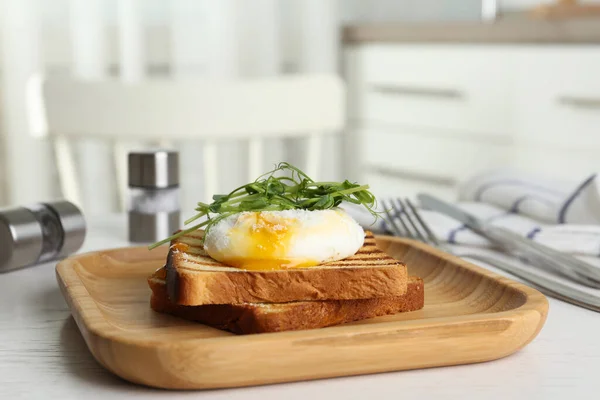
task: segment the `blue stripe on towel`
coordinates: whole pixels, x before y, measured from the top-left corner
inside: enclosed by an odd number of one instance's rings
[[[595,179],[597,174],[594,174],[589,177],[578,187],[576,189],[569,197],[565,202],[561,208],[559,212],[558,219],[558,223],[563,224],[565,223],[566,215],[568,208],[573,202],[590,183]]]
[[[455,240],[456,235],[458,232],[463,230],[466,229],[466,225],[463,224],[459,226],[459,227],[452,230],[450,232],[448,235],[448,243],[455,244],[457,244]]]
[[[518,209],[520,204],[531,196],[527,195],[524,195],[516,200],[511,207],[510,210],[511,213],[518,213]]]
[[[540,227],[536,227],[534,228],[525,236],[529,239],[533,239],[541,230],[541,228]]]

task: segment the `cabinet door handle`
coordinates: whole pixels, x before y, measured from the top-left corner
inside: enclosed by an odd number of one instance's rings
[[[370,87],[373,91],[385,94],[409,96],[437,98],[453,100],[460,100],[466,97],[465,93],[455,89],[434,88],[426,87],[411,86],[388,84],[374,84]]]
[[[558,101],[561,105],[568,106],[576,108],[593,109],[600,109],[600,97],[589,97],[567,96],[559,96]]]

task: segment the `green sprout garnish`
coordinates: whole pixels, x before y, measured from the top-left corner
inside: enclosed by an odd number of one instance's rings
[[[347,180],[343,182],[316,182],[299,169],[286,162],[281,162],[272,170],[258,177],[255,181],[242,186],[225,195],[214,195],[212,204],[198,202],[196,210],[197,214],[185,221],[186,226],[203,217],[207,219],[186,229],[182,230],[167,238],[149,246],[150,250],[200,228],[204,228],[206,233],[210,228],[223,219],[231,215],[242,212],[277,211],[296,209],[315,211],[334,208],[344,201],[363,206],[375,217],[379,216],[375,210],[376,206],[376,200],[373,194],[368,190],[370,186],[352,183]],[[276,176],[282,173],[289,175]]]

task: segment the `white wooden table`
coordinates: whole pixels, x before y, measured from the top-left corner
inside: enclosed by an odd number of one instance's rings
[[[546,325],[537,338],[523,350],[502,360],[481,364],[392,373],[246,388],[197,392],[171,392],[143,387],[128,383],[106,371],[94,360],[83,340],[56,283],[54,265],[50,263],[41,266],[0,274],[0,399],[31,398],[49,398],[74,399],[83,397],[92,399],[117,398],[176,398],[308,400],[318,398],[352,399],[356,398],[483,399],[517,400],[522,399],[597,398],[598,376],[600,369],[600,315],[556,300],[551,299],[549,316]],[[120,218],[92,225],[83,251],[127,246],[125,225]]]

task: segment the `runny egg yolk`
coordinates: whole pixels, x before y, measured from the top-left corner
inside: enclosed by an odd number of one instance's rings
[[[204,249],[211,258],[229,266],[251,270],[275,270],[293,268],[304,268],[344,259],[355,254],[364,243],[364,231],[349,215],[338,209],[312,211],[298,210],[243,212],[226,217],[211,227],[204,239]]]
[[[286,256],[295,234],[296,222],[292,217],[286,220],[274,219],[266,213],[248,213],[242,218],[249,218],[236,225],[229,233],[230,241],[230,246],[242,250],[243,256],[231,256],[222,253],[219,258],[221,262],[237,268],[252,270],[274,270],[292,268],[302,268],[318,265],[319,261],[306,258],[290,258]]]

